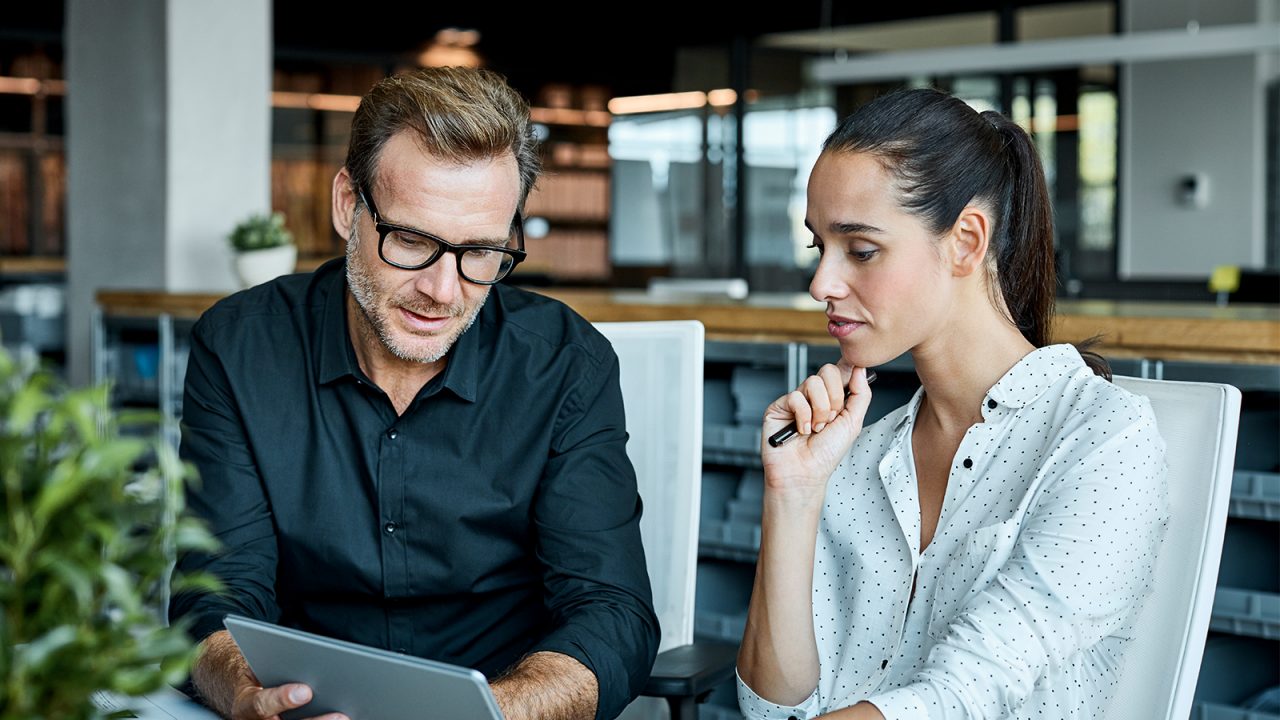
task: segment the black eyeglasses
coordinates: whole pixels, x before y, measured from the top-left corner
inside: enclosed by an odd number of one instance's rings
[[[509,243],[514,239],[515,248],[502,247],[491,245],[457,245],[422,231],[383,222],[369,195],[361,187],[356,186],[357,195],[368,208],[379,236],[379,256],[387,264],[403,270],[419,270],[431,266],[447,252],[455,255],[459,275],[470,282],[481,285],[492,285],[501,281],[517,264],[525,259],[523,223],[518,210],[512,222]]]

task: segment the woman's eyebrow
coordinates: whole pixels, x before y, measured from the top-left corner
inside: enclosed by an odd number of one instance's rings
[[[877,227],[866,223],[856,222],[832,222],[829,227],[832,233],[840,235],[869,234],[880,234],[885,231]]]
[[[880,234],[885,231],[877,227],[866,223],[856,222],[843,222],[837,221],[832,223],[828,226],[831,234],[836,235],[873,234]],[[804,222],[805,227],[817,236],[818,234],[807,218]]]

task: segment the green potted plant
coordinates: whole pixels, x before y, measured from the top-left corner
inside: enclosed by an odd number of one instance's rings
[[[235,268],[243,287],[250,287],[294,271],[297,258],[297,251],[292,235],[285,226],[285,216],[281,213],[275,212],[268,215],[253,215],[236,226],[228,238],[235,252]]]
[[[140,419],[112,412],[104,386],[68,391],[31,362],[19,362],[0,350],[0,529],[0,720],[39,719],[79,720],[107,715],[92,698],[104,691],[127,707],[129,699],[183,680],[196,651],[182,626],[165,627],[163,610],[174,553],[188,549],[213,550],[214,542],[202,525],[182,514],[183,481],[192,473],[154,433],[155,418],[141,426]],[[172,588],[217,587],[211,577],[173,577]],[[148,426],[152,439],[128,435]]]

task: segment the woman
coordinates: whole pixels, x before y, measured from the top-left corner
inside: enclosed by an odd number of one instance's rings
[[[1167,515],[1162,441],[1147,402],[1112,385],[1104,361],[1071,345],[1048,345],[1054,296],[1052,213],[1041,167],[1029,136],[997,112],[977,113],[956,98],[927,89],[879,97],[845,120],[827,140],[809,180],[807,219],[820,260],[809,292],[825,305],[842,356],[766,409],[764,436],[796,421],[800,435],[779,447],[762,446],[765,480],[761,549],[739,666],[739,705],[749,718],[1085,718],[1101,716],[1117,678],[1130,626],[1148,586]],[[868,428],[861,427],[871,396],[864,371],[910,350],[922,387],[909,403]]]

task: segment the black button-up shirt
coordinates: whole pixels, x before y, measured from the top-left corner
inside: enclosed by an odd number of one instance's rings
[[[546,650],[573,656],[596,674],[600,690],[598,718],[613,717],[644,686],[656,652],[658,634],[639,531],[641,509],[626,441],[617,358],[607,340],[567,307],[548,298],[502,285],[495,286],[474,325],[454,344],[445,369],[424,387],[402,415],[359,368],[347,329],[345,263],[337,259],[309,275],[290,276],[231,296],[210,309],[193,328],[184,399],[181,453],[203,477],[188,497],[191,510],[207,519],[224,548],[214,556],[182,557],[180,568],[209,570],[229,588],[227,595],[177,594],[171,605],[171,617],[189,616],[197,640],[221,628],[224,614],[236,613],[339,638],[471,667],[493,678],[528,653]]]

